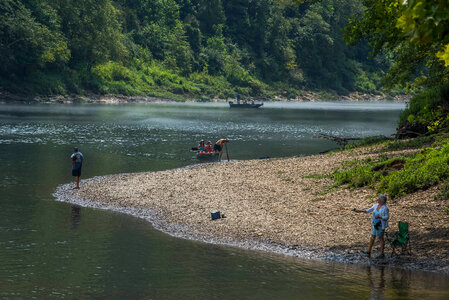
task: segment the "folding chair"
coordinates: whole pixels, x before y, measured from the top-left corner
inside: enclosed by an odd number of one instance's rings
[[[406,254],[411,255],[411,249],[409,233],[409,224],[406,222],[398,222],[398,232],[394,232],[393,234],[387,233],[387,240],[390,245],[391,245],[392,249],[392,253],[391,255],[397,254],[396,252],[396,248],[401,247],[401,254],[408,253]],[[392,235],[391,237],[389,236]]]

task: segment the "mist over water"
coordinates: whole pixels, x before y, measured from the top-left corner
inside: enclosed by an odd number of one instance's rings
[[[211,103],[111,105],[0,105],[0,250],[0,298],[88,298],[217,299],[298,299],[349,298],[361,299],[386,297],[447,299],[449,293],[448,278],[442,275],[373,267],[361,267],[308,261],[266,253],[212,245],[172,238],[153,229],[149,223],[130,216],[56,202],[52,195],[57,186],[71,181],[69,156],[76,145],[86,158],[82,178],[127,172],[156,171],[188,166],[198,163],[195,154],[189,151],[202,139],[213,142],[224,137],[231,139],[228,148],[231,160],[256,159],[260,157],[284,157],[313,154],[338,147],[335,143],[316,137],[321,133],[343,137],[389,136],[395,132],[398,116],[404,105],[395,103],[267,103],[259,110],[232,110],[224,103]]]

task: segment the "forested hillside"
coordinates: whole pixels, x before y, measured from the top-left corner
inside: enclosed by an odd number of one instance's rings
[[[88,93],[161,96],[175,99],[194,98],[198,99],[234,97],[237,92],[245,96],[265,96],[281,95],[288,98],[296,97],[303,90],[327,91],[344,94],[354,91],[377,93],[380,89],[380,79],[390,63],[384,54],[370,60],[370,47],[364,42],[348,47],[342,37],[342,30],[348,23],[348,17],[361,14],[365,6],[358,0],[327,0],[314,3],[299,4],[292,0],[71,0],[1,0],[0,5],[0,89],[23,94],[81,94]]]

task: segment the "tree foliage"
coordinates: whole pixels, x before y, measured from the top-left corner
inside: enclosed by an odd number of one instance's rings
[[[59,31],[60,27],[58,23],[51,21],[57,19],[55,10],[44,2],[36,10],[34,15],[31,9],[35,8],[33,1],[4,0],[0,2],[0,45],[0,70],[2,74],[19,75],[25,74],[34,68],[43,67],[47,64],[54,64],[65,63],[69,60],[71,53],[68,48],[67,41],[63,34]]]
[[[362,14],[364,7],[356,0],[326,0],[316,3],[306,3],[299,5],[293,0],[85,0],[1,0],[0,5],[0,83],[3,89],[52,93],[77,92],[88,90],[96,92],[157,93],[164,87],[171,93],[200,95],[209,89],[206,85],[228,87],[228,94],[238,91],[243,95],[259,95],[280,92],[270,91],[269,85],[284,90],[316,89],[347,93],[352,91],[377,92],[380,88],[379,76],[390,62],[384,55],[375,62],[368,59],[366,43],[351,48],[345,45],[341,33],[350,15]],[[154,79],[161,69],[173,75],[185,78],[179,82]],[[436,52],[444,59],[445,47]],[[115,76],[136,72],[136,76]],[[295,92],[289,92],[289,96],[295,97]],[[221,87],[218,93],[224,93]]]
[[[372,54],[377,55],[384,49],[394,54],[394,64],[387,77],[385,83],[390,87],[395,84],[406,84],[413,81],[419,86],[432,86],[448,81],[449,48],[449,2],[437,0],[410,0],[406,1],[392,0],[377,1],[373,0],[364,0],[366,10],[362,15],[354,17],[346,29],[346,40],[353,45],[362,40],[367,40],[374,50]]]

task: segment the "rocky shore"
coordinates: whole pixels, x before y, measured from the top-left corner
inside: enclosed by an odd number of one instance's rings
[[[227,162],[204,164],[182,169],[156,172],[110,175],[81,181],[81,190],[73,190],[69,184],[58,187],[55,195],[58,200],[93,207],[118,211],[147,219],[158,229],[174,236],[212,243],[232,245],[250,249],[269,251],[306,258],[353,263],[386,265],[439,272],[449,274],[449,219],[445,209],[446,203],[433,198],[439,186],[387,202],[391,214],[389,231],[395,231],[398,221],[409,222],[413,254],[390,258],[391,247],[386,246],[387,258],[383,260],[367,259],[359,254],[361,250],[366,249],[371,231],[369,214],[357,214],[345,209],[371,207],[375,200],[375,191],[368,189],[357,189],[331,188],[332,180],[317,175],[331,172],[344,161],[383,154],[394,155],[399,152],[385,152],[377,147],[304,157]],[[226,217],[212,221],[209,213],[217,210]],[[376,240],[374,255],[378,252]]]
[[[180,102],[173,99],[149,96],[104,95],[91,94],[87,95],[64,95],[42,96],[24,96],[13,94],[0,90],[0,102],[42,103],[59,104],[78,104],[82,103],[99,104],[116,104],[139,103],[151,103]],[[272,100],[261,97],[247,98],[247,100],[251,100],[269,102],[269,101],[282,102],[309,102],[332,101],[350,101],[354,102],[363,101],[385,101],[408,102],[411,95],[397,95],[393,96],[385,94],[367,94],[355,92],[345,95],[341,95],[326,93],[325,94],[312,91],[303,91],[300,95],[295,98],[287,98],[281,95],[275,96]],[[227,102],[235,99],[206,98],[199,99],[186,98],[185,102]]]

